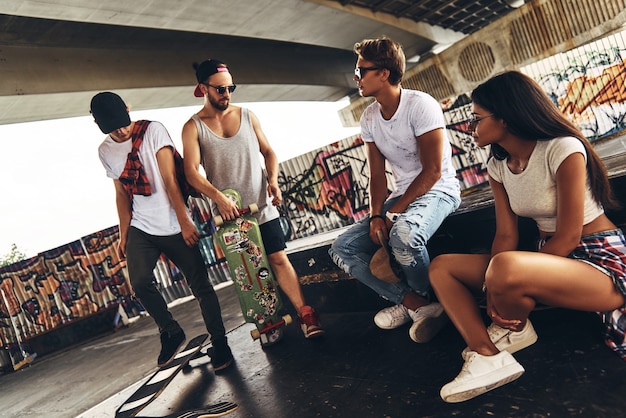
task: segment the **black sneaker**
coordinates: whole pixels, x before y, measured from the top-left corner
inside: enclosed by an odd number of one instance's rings
[[[158,358],[158,366],[162,367],[168,364],[172,361],[175,356],[177,352],[182,346],[185,342],[186,338],[184,333],[181,329],[178,333],[172,334],[166,332],[162,332],[160,336],[162,348]]]
[[[234,359],[230,348],[225,337],[224,339],[213,342],[213,346],[212,350],[208,353],[211,358],[211,363],[213,367],[214,372],[220,371],[229,367],[232,363]]]

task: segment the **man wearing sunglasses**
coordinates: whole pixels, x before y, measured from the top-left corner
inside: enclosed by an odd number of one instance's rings
[[[250,110],[229,104],[236,87],[227,64],[211,58],[196,67],[197,84],[194,93],[195,97],[204,97],[204,107],[183,126],[182,137],[184,153],[185,173],[190,184],[196,189],[211,199],[212,205],[226,221],[235,219],[238,214],[238,207],[220,191],[231,187],[241,193],[243,208],[255,202],[260,210],[254,215],[258,221],[269,262],[275,274],[278,283],[297,311],[299,323],[305,338],[314,338],[324,334],[315,311],[306,304],[297,274],[285,252],[286,246],[276,206],[282,202],[282,195],[278,185],[278,160],[265,135],[256,116]],[[261,166],[260,154],[264,157],[265,169]],[[198,171],[201,163],[207,177]]]
[[[441,305],[432,301],[428,275],[429,257],[426,244],[446,217],[460,205],[460,192],[455,170],[451,161],[451,149],[440,104],[432,96],[420,91],[404,89],[400,85],[405,69],[405,58],[401,45],[386,37],[377,39],[367,39],[354,45],[357,58],[354,79],[362,96],[377,99],[364,112],[361,118],[361,135],[366,147],[370,177],[370,214],[336,239],[329,250],[334,262],[348,273],[371,288],[394,305],[378,312],[373,320],[382,329],[393,329],[410,322],[409,337],[416,342],[427,342],[445,325],[447,318]],[[399,268],[399,274],[392,280],[389,275],[378,279],[369,268],[371,259],[384,243],[379,241],[379,237],[388,242],[394,262]],[[396,189],[388,195],[386,163],[391,167]]]

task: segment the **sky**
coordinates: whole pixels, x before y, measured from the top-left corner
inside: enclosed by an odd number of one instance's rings
[[[96,151],[104,136],[90,116],[0,126],[0,189],[2,198],[0,202],[0,257],[7,254],[13,244],[29,257],[68,243],[88,234],[116,225],[118,221],[114,198],[113,181],[107,177]],[[261,126],[280,162],[358,133],[359,128],[344,128],[336,111],[348,105],[348,99],[336,102],[280,102],[239,104],[252,110],[259,118]],[[130,112],[132,120],[147,119],[160,121],[166,126],[176,146],[182,154],[181,130],[183,125],[201,106]]]

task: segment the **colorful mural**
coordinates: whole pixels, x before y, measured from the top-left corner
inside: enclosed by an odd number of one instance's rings
[[[520,70],[531,76],[540,83],[556,104],[570,119],[580,127],[587,138],[593,142],[607,138],[626,129],[626,62],[626,30],[561,54],[558,54],[525,67]]]
[[[346,225],[360,219],[367,213],[369,204],[367,189],[368,183],[368,172],[363,142],[359,136],[354,136],[284,162],[280,164],[279,183],[283,196],[284,202],[283,212],[290,223],[290,227],[295,238],[307,236]],[[389,175],[390,184],[394,183]]]
[[[469,118],[471,114],[471,101],[468,94],[463,94],[455,98],[447,100],[441,103],[444,113],[444,117],[447,123],[446,127],[452,147],[453,161],[462,190],[468,189],[481,184],[487,181],[488,177],[486,170],[486,162],[489,155],[489,150],[484,148],[479,148],[473,140],[469,127]]]
[[[0,268],[0,348],[5,347],[12,353],[29,352],[29,340],[60,327],[81,320],[110,307],[121,307],[128,318],[144,313],[142,305],[133,297],[124,260],[120,260],[117,254],[119,229],[115,226],[83,237],[78,240],[39,254],[29,259]],[[207,203],[204,199],[193,199],[192,209],[196,223],[203,236],[199,245],[204,256],[211,282],[215,285],[230,280],[225,260],[216,255],[212,235],[213,229]],[[166,257],[161,256],[154,270],[157,286],[168,303],[192,294],[181,271]]]
[[[4,303],[0,305],[0,340],[2,344],[13,348],[17,345],[21,348],[28,345],[29,339],[61,326],[87,317],[114,304],[127,305],[130,298],[130,290],[125,280],[124,265],[115,254],[114,246],[117,240],[117,226],[99,232],[0,269],[0,286]]]
[[[364,217],[369,212],[369,174],[365,146],[361,138],[356,135],[286,161],[280,164],[279,183],[284,199],[283,215],[293,240],[349,225]],[[471,111],[469,97],[464,94],[455,99],[442,103],[453,154],[453,161],[462,189],[468,189],[487,181],[485,163],[488,157],[488,150],[477,148],[468,129],[468,121]],[[387,169],[387,182],[390,192],[395,186],[391,171]]]
[[[124,261],[117,257],[118,228],[112,227],[17,263],[0,269],[0,347],[27,343],[28,339],[89,316],[113,305],[119,305],[129,317],[139,315],[143,308],[132,296]],[[360,136],[355,135],[281,163],[279,169],[279,183],[285,202],[280,208],[282,225],[287,239],[296,239],[336,229],[356,222],[367,214],[369,203],[369,176],[365,148]],[[538,81],[553,99],[555,104],[581,127],[591,141],[606,139],[626,129],[626,66],[624,59],[626,52],[626,30],[568,52],[551,57],[520,69]],[[486,164],[489,150],[476,147],[468,128],[471,106],[469,94],[463,94],[441,102],[453,151],[453,160],[463,191],[487,182]],[[213,285],[231,280],[223,255],[213,243],[214,228],[207,199],[192,199],[190,203],[195,222],[202,235],[200,246]],[[168,302],[191,295],[183,274],[163,256],[155,269],[155,276],[160,290]],[[387,182],[390,191],[395,187],[392,175],[388,169]]]

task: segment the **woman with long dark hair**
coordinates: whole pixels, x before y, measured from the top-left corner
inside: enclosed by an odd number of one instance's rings
[[[577,127],[566,119],[536,82],[520,72],[512,71],[495,76],[472,91],[473,113],[470,128],[478,147],[491,146],[492,156],[488,163],[489,182],[495,199],[496,231],[490,254],[444,254],[432,261],[429,271],[431,284],[446,312],[468,345],[462,354],[465,363],[459,375],[441,389],[441,397],[448,402],[462,402],[516,379],[525,371],[511,354],[534,343],[538,338],[527,316],[538,303],[556,307],[599,312],[606,326],[608,344],[622,357],[626,357],[624,334],[617,324],[624,311],[626,292],[626,241],[622,232],[605,215],[604,210],[616,208],[617,204],[612,195],[606,171],[598,155]],[[518,251],[518,216],[533,218],[539,230],[538,252]],[[487,312],[493,323],[486,328],[478,306],[476,294],[486,292]]]

